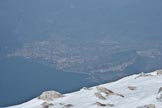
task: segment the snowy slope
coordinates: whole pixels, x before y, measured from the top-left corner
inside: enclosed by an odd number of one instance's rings
[[[120,94],[124,95],[124,98],[119,96],[113,95],[111,95],[107,96],[103,93],[100,94],[106,98],[106,100],[99,99],[99,98],[95,96],[95,93],[99,93],[99,91],[94,87],[87,89],[82,89],[79,91],[73,93],[65,94],[64,97],[58,98],[48,102],[54,104],[49,107],[50,108],[100,108],[100,106],[98,106],[94,103],[99,102],[103,104],[112,104],[115,106],[101,106],[104,108],[110,108],[108,107],[117,108],[150,108],[148,107],[139,107],[142,106],[152,104],[153,104],[157,107],[155,108],[162,108],[162,102],[156,99],[159,94],[158,93],[159,88],[162,87],[162,75],[157,75],[157,71],[156,71],[149,74],[139,77],[137,77],[144,74],[142,74],[134,75],[126,77],[118,81],[101,85],[97,87],[103,87],[111,90],[116,93],[120,93]],[[9,107],[10,108],[46,108],[41,106],[44,101],[37,98],[34,99],[26,103],[20,105]],[[128,86],[137,87],[135,88],[137,89],[133,90],[128,89]],[[71,106],[69,105],[75,105],[73,106],[69,107]],[[149,107],[152,108],[154,107]]]

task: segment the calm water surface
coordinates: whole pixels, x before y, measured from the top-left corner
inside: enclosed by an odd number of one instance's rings
[[[84,86],[88,86],[93,85],[87,78],[89,76],[78,74],[72,73],[68,73],[56,70],[53,69],[34,62],[19,58],[7,58],[3,59],[0,59],[0,107],[8,106],[22,103],[23,102],[27,101],[35,97],[40,95],[41,92],[48,90],[56,90],[62,93],[65,93],[74,91],[79,89]]]

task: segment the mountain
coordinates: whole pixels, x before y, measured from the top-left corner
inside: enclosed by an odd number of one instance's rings
[[[114,108],[162,108],[162,84],[161,86],[162,80],[162,70],[158,70],[150,73],[142,73],[126,77],[114,82],[109,83],[89,88],[84,87],[79,91],[73,93],[63,94],[60,93],[55,91],[48,91],[43,93],[38,97],[28,102],[24,103],[23,104],[9,107],[7,108],[101,108],[99,107],[107,108],[111,107]]]

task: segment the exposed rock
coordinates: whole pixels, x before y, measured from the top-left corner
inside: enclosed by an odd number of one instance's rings
[[[162,91],[162,87],[160,87],[158,93],[161,93]]]
[[[162,94],[158,94],[157,99],[156,97],[157,100],[162,102]]]
[[[64,96],[60,93],[55,91],[45,91],[47,92],[43,92],[39,97],[39,99],[47,101],[51,101],[58,98],[62,97]]]
[[[63,108],[70,108],[74,106],[75,105],[70,104],[60,103],[58,104],[63,105]]]
[[[66,105],[63,103],[58,103],[61,105]]]
[[[142,72],[143,73],[141,73],[136,77],[134,78],[136,79],[142,77],[144,77],[153,76],[153,75]]]
[[[106,94],[113,94],[114,92],[113,91],[106,89],[108,88],[102,87],[97,86],[96,89],[100,92],[102,92]]]
[[[95,93],[95,96],[102,100],[106,100],[106,98],[104,96],[103,97],[101,93]]]
[[[44,102],[41,104],[42,108],[48,108],[53,106],[55,106],[51,103]]]
[[[149,108],[155,108],[157,107],[153,104],[150,104],[146,107]]]
[[[112,107],[116,105],[112,104],[107,104],[107,106],[108,106]]]
[[[150,105],[146,105],[138,107],[136,108],[155,108],[157,107],[153,104],[148,104]]]
[[[158,91],[158,95],[156,99],[157,99],[157,100],[162,102],[162,87],[160,87]]]
[[[92,90],[92,89],[87,87],[83,87],[82,90]]]
[[[117,93],[114,92],[104,87],[101,87],[97,86],[96,89],[100,92],[102,92],[106,94],[107,95],[116,95],[122,97],[124,97],[124,95]]]
[[[138,88],[134,86],[128,86],[128,89],[134,91],[132,90],[136,90]]]
[[[113,104],[104,104],[100,102],[97,102],[94,104],[100,107],[108,106],[113,107],[115,105]]]
[[[75,105],[69,104],[66,105],[65,104],[63,108],[70,108],[74,106]]]
[[[162,70],[157,70],[157,75],[162,75]]]
[[[159,94],[156,99],[157,99],[157,100],[162,102],[162,94]]]
[[[100,107],[101,106],[106,106],[106,104],[103,104],[99,102],[96,102],[95,104]]]

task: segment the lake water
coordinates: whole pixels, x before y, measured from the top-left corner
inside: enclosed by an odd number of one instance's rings
[[[8,106],[22,103],[38,96],[44,91],[50,90],[54,90],[58,91],[62,93],[66,93],[74,91],[79,89],[84,86],[90,86],[94,84],[88,80],[86,75],[72,73],[68,73],[56,70],[52,68],[44,66],[35,62],[32,62],[24,59],[18,58],[6,58],[4,59],[0,59],[0,107]]]

